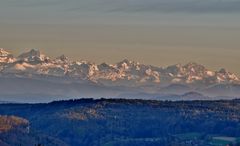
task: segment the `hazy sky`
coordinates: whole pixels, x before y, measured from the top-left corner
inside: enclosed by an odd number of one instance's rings
[[[102,62],[114,63],[125,58],[143,63],[161,66],[192,61],[206,65],[207,67],[215,70],[223,67],[240,75],[240,0],[0,0],[0,47],[7,48],[17,54],[21,52],[26,48],[39,48],[44,52],[53,57],[65,54],[71,58],[89,60],[97,63]]]

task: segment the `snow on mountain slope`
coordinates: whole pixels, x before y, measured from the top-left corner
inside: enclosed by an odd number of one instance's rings
[[[15,58],[14,60],[13,55],[6,51],[2,48],[0,48],[0,64],[3,63],[10,63],[15,61]]]
[[[28,62],[37,64],[38,63],[45,62],[43,61],[47,61],[50,59],[47,57],[38,50],[34,49],[31,50],[22,54],[18,56],[18,60]]]
[[[202,65],[192,62],[185,65],[178,64],[166,67],[167,68],[157,67],[153,67],[155,66],[141,64],[137,62],[127,60],[127,59],[115,64],[106,64],[108,63],[97,64],[85,61],[73,61],[63,55],[54,59],[51,59],[45,55],[41,53],[41,51],[34,49],[27,51],[15,58],[8,52],[3,49],[0,49],[0,75],[3,77],[9,74],[17,75],[15,77],[30,77],[34,78],[35,75],[39,75],[43,77],[49,76],[54,77],[59,77],[73,79],[74,81],[83,80],[96,83],[100,85],[111,86],[139,87],[146,86],[166,87],[172,84],[176,84],[189,85],[196,88],[202,88],[208,86],[220,84],[239,84],[240,82],[239,78],[234,74],[229,72],[224,69],[217,71],[212,71],[206,68]]]
[[[10,53],[6,51],[2,48],[0,48],[0,57],[6,57],[12,54],[10,54]]]

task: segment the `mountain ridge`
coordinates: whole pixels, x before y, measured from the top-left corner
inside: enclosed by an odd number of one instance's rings
[[[210,85],[221,83],[240,83],[240,79],[233,73],[229,72],[225,69],[221,69],[218,71],[213,71],[208,69],[202,65],[194,62],[190,62],[184,65],[178,64],[165,67],[166,68],[142,64],[138,62],[132,61],[125,59],[115,64],[106,64],[108,63],[97,64],[86,61],[73,61],[69,59],[64,55],[62,55],[54,59],[51,59],[45,55],[39,50],[35,49],[25,52],[21,54],[15,58],[12,54],[8,52],[1,48],[0,53],[0,59],[3,60],[7,58],[5,57],[11,58],[12,62],[6,61],[2,61],[0,66],[1,66],[0,74],[6,73],[10,73],[19,74],[23,73],[28,74],[34,74],[58,76],[64,76],[75,77],[86,80],[90,80],[96,82],[100,82],[104,83],[103,79],[104,80],[109,80],[113,81],[122,80],[128,81],[130,83],[132,81],[139,84],[144,83],[154,83],[167,84],[174,83],[193,84],[201,82],[201,84],[212,84]]]
[[[187,92],[196,91],[203,94],[214,96],[234,96],[239,95],[238,88],[240,87],[235,85],[240,85],[240,80],[235,74],[230,72],[225,69],[221,69],[218,71],[213,71],[208,69],[202,65],[194,62],[190,62],[184,65],[178,64],[165,67],[160,67],[144,64],[126,59],[115,64],[111,64],[105,63],[97,64],[87,61],[73,61],[64,55],[58,57],[53,59],[41,53],[41,51],[37,49],[33,49],[25,52],[16,57],[3,49],[0,49],[0,78],[4,79],[11,78],[11,80],[17,84],[18,78],[27,79],[28,83],[21,81],[21,83],[30,88],[38,94],[43,91],[34,88],[48,87],[48,83],[53,91],[59,93],[66,95],[60,91],[67,89],[68,96],[88,96],[88,94],[81,94],[81,92],[87,93],[84,91],[80,91],[71,84],[75,84],[80,89],[87,89],[90,83],[92,91],[101,87],[101,92],[108,92],[115,93],[108,96],[119,96],[116,94],[124,94],[129,93],[133,94],[142,92],[149,93],[160,94],[164,93],[171,94],[183,94]],[[39,86],[37,80],[48,81],[43,85]],[[3,91],[4,95],[12,93],[9,88],[9,92]],[[115,92],[116,90],[125,91],[122,93]],[[15,90],[26,89],[19,85],[21,87]],[[218,90],[221,90],[221,94],[217,94]],[[2,83],[0,83],[2,87],[6,86]],[[225,87],[219,88],[220,84]],[[52,83],[60,84],[58,85],[52,85]],[[112,87],[115,87],[114,91],[112,91]],[[82,86],[86,83],[86,87]],[[26,91],[27,95],[30,91]],[[72,88],[69,88],[70,83]],[[11,86],[17,87],[14,85],[8,85]],[[102,94],[105,96],[108,94]],[[233,86],[234,90],[231,89]],[[128,90],[129,92],[124,92]]]

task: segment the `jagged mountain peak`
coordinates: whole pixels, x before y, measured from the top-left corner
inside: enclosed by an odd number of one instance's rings
[[[203,76],[205,73],[206,75],[209,70],[206,67],[201,64],[194,62],[190,62],[184,65],[182,65],[180,64],[176,65],[176,67],[179,71],[177,72],[181,72],[179,73],[184,74],[192,76],[192,75],[195,76]]]
[[[58,58],[62,60],[68,60],[68,56],[67,58],[64,54],[58,57]]]
[[[68,62],[69,60],[69,58],[63,54],[63,55],[60,56],[55,59],[62,61],[63,62]]]
[[[167,75],[174,76],[181,76],[181,75],[184,71],[184,69],[182,65],[180,64],[174,64],[176,65],[171,65],[165,68],[164,67],[164,71]]]
[[[131,65],[139,65],[141,63],[138,62],[126,59],[125,59],[121,61],[116,64],[119,65],[125,64],[130,66]]]
[[[23,53],[18,56],[18,60],[29,62],[33,62],[37,63],[45,61],[45,60],[49,60],[49,57],[47,57],[38,49],[33,49],[29,50]]]
[[[143,66],[143,65],[138,62],[132,61],[127,59],[123,59],[125,60],[118,62],[115,66],[120,69],[127,70],[132,70],[130,69],[137,70],[141,70],[140,66],[144,67]]]
[[[224,74],[228,73],[228,72],[225,68],[221,68],[218,72]]]
[[[212,85],[222,83],[240,83],[239,79],[236,75],[231,73],[224,69],[222,69],[219,71],[211,71],[207,69],[202,65],[194,62],[190,62],[184,65],[180,64],[177,64],[166,67],[165,68],[141,64],[137,62],[125,59],[115,64],[101,63],[103,64],[97,64],[86,61],[78,61],[80,62],[71,61],[67,56],[63,55],[52,60],[45,56],[40,50],[36,49],[32,49],[27,51],[22,54],[14,61],[13,59],[9,61],[8,57],[4,57],[0,58],[1,64],[2,64],[0,73],[5,73],[5,74],[10,72],[16,74],[20,73],[28,75],[30,74],[55,76],[60,77],[68,76],[81,79],[82,80],[94,80],[94,82],[100,82],[108,84],[125,85],[131,84],[133,86],[141,85],[145,84],[149,85],[154,84],[160,84],[164,86],[174,83],[187,84],[200,84],[203,86],[208,85]],[[11,53],[7,53],[2,49],[0,49],[0,56],[2,51],[5,56]]]
[[[230,72],[223,68],[221,69],[217,72],[217,73],[216,77],[218,82],[227,82],[225,81],[232,82],[238,82],[236,83],[240,82],[240,79],[236,76],[238,75],[234,75],[236,74]]]
[[[11,63],[15,61],[15,59],[12,54],[5,50],[6,49],[0,48],[0,63]]]
[[[127,59],[124,59],[118,63],[124,63],[131,64],[132,62],[132,61]]]
[[[190,62],[183,66],[185,69],[194,70],[194,69],[197,70],[206,70],[205,66],[202,65],[195,62]]]
[[[0,48],[0,57],[7,57],[11,55],[11,53],[10,53],[4,49],[2,48]]]
[[[26,51],[22,54],[38,55],[39,57],[41,53],[39,49],[30,49]]]
[[[102,70],[107,69],[105,70],[113,69],[113,66],[104,62],[105,63],[102,63],[99,65],[98,66],[99,69]]]

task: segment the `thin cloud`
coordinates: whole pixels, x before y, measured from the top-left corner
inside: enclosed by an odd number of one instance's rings
[[[114,7],[113,6],[110,12],[149,12],[170,13],[174,12],[178,13],[180,12],[189,13],[217,13],[225,13],[240,12],[240,1],[234,1],[214,0],[192,0],[188,1],[182,0],[162,0],[158,1],[152,0],[150,0],[146,2],[138,3],[139,2],[128,4],[126,3],[119,6]]]
[[[15,0],[10,0],[8,1],[0,2],[0,5],[5,6],[13,7],[24,8],[39,7],[44,7],[55,6],[60,4],[64,2],[65,3],[63,0],[21,0],[23,1]]]
[[[18,8],[45,7],[49,9],[57,9],[61,8],[63,10],[71,12],[83,12],[87,11],[98,12],[123,12],[127,13],[142,12],[169,13],[177,13],[181,12],[188,13],[229,13],[240,12],[240,0],[86,0],[88,1],[82,0],[67,0],[69,1],[63,0],[21,0],[23,1],[15,0],[11,0],[0,2],[0,7],[8,7],[14,6]]]

